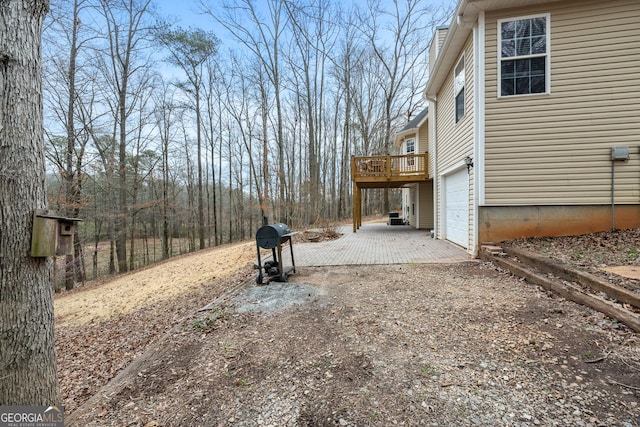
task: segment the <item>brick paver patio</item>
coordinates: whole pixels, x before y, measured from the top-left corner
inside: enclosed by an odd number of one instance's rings
[[[337,240],[312,243],[294,244],[294,253],[296,266],[370,265],[375,264],[407,264],[446,263],[467,261],[472,258],[465,250],[448,242],[431,238],[427,230],[417,230],[409,226],[390,226],[383,223],[363,224],[357,233],[353,233],[351,226],[341,227],[339,231],[344,235]],[[288,264],[289,249],[285,248],[282,256],[286,255],[285,264]]]

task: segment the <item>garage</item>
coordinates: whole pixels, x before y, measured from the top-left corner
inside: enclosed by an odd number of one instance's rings
[[[445,239],[455,243],[465,248],[468,248],[469,222],[469,179],[467,169],[462,169],[443,177],[444,191],[444,223]]]

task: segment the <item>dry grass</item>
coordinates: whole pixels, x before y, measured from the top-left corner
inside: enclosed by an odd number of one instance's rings
[[[186,294],[217,278],[229,277],[256,257],[254,242],[237,243],[203,250],[184,257],[179,257],[121,276],[107,282],[91,287],[91,292],[73,292],[57,295],[54,304],[57,326],[80,325],[95,321],[107,320],[126,315],[137,309]]]

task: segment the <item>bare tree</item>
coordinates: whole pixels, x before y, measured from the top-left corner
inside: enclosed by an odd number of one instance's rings
[[[419,88],[426,83],[427,71],[426,56],[428,45],[424,39],[424,35],[429,33],[434,24],[433,19],[433,11],[429,6],[425,7],[420,0],[395,0],[383,3],[379,0],[370,0],[360,17],[360,27],[369,43],[370,48],[382,67],[382,73],[378,76],[380,87],[384,93],[384,112],[385,116],[383,140],[385,155],[390,153],[392,129],[397,118],[408,109],[410,115],[416,107],[415,103],[419,96]],[[384,209],[386,213],[389,209],[388,190],[385,188]],[[384,9],[383,5],[390,5],[390,10]]]
[[[150,177],[156,164],[159,159],[150,147],[154,137],[152,122],[152,111],[146,107],[150,103],[152,92],[156,89],[154,80],[156,76],[146,73],[142,75],[143,80],[138,86],[142,89],[134,94],[136,101],[131,103],[136,106],[135,125],[135,133],[131,138],[133,148],[131,157],[129,161],[131,171],[130,176],[131,185],[129,190],[131,199],[130,204],[131,217],[130,232],[129,269],[135,269],[135,236],[138,215],[144,210],[152,206],[153,202],[149,203],[140,201],[140,190],[145,184],[146,179]]]
[[[161,143],[160,147],[162,160],[161,162],[162,176],[162,191],[161,214],[162,220],[161,237],[162,259],[167,259],[170,255],[170,239],[169,204],[170,206],[169,193],[170,178],[169,175],[169,158],[170,144],[175,137],[175,126],[176,105],[173,99],[173,94],[170,90],[169,86],[163,85],[157,93],[155,101],[155,105],[156,127],[158,131]]]
[[[338,52],[330,56],[332,63],[332,73],[334,77],[335,83],[334,140],[336,144],[333,152],[338,152],[337,144],[339,128],[342,139],[339,164],[333,166],[339,169],[339,177],[336,213],[338,218],[348,215],[348,197],[350,187],[348,180],[350,173],[350,162],[353,128],[352,123],[353,105],[352,86],[357,80],[357,76],[353,76],[353,72],[362,59],[362,49],[358,49],[358,43],[356,37],[357,30],[352,13],[346,13],[342,12],[339,16],[341,29],[341,44]],[[343,123],[339,124],[340,105],[342,101],[343,105]]]
[[[108,46],[108,58],[112,82],[117,100],[117,112],[114,116],[118,131],[118,175],[119,179],[118,198],[118,223],[116,229],[116,247],[119,272],[127,272],[127,251],[126,247],[128,214],[127,195],[127,143],[128,139],[127,122],[131,113],[129,95],[133,91],[129,86],[131,79],[135,74],[148,68],[149,64],[148,54],[141,54],[147,46],[143,46],[149,39],[153,28],[147,25],[147,18],[151,12],[151,0],[100,0],[101,9],[105,18]]]
[[[167,48],[170,52],[169,62],[181,68],[187,76],[187,83],[178,85],[186,92],[194,97],[196,120],[197,165],[198,209],[199,243],[200,250],[205,248],[205,226],[204,213],[202,159],[202,115],[201,100],[205,69],[204,65],[208,59],[217,53],[219,41],[214,34],[197,29],[193,30],[186,30],[178,28],[174,30],[167,30],[159,33],[158,38]]]
[[[259,60],[261,71],[265,73],[274,93],[276,120],[275,118],[277,151],[279,202],[279,207],[277,215],[280,222],[286,222],[289,215],[284,206],[286,184],[285,175],[284,136],[283,132],[284,122],[282,103],[282,91],[281,48],[283,35],[286,29],[286,14],[284,8],[284,0],[268,0],[266,7],[268,17],[263,17],[256,9],[254,2],[250,0],[233,0],[223,4],[223,16],[219,15],[214,8],[204,0],[198,0],[203,12],[208,14],[228,30],[235,39],[249,50],[254,57]]]
[[[0,118],[0,223],[2,228],[0,234],[0,334],[2,341],[0,348],[0,402],[4,405],[44,405],[61,404],[57,382],[53,327],[53,300],[51,282],[51,261],[46,258],[29,257],[34,210],[46,208],[43,125],[43,109],[41,55],[41,38],[44,18],[48,8],[48,0],[13,0],[0,2]]]
[[[232,55],[232,71],[231,76],[232,80],[226,83],[227,90],[225,100],[225,107],[227,112],[233,119],[241,141],[248,155],[250,178],[250,186],[254,183],[259,205],[261,219],[267,215],[264,204],[260,175],[256,166],[256,162],[253,156],[254,152],[253,141],[254,143],[254,122],[257,121],[255,106],[251,104],[252,94],[251,95],[252,80],[245,71],[248,67],[236,57]]]
[[[317,221],[322,215],[321,209],[322,183],[320,176],[320,155],[323,130],[322,124],[324,111],[325,67],[328,55],[334,45],[337,27],[331,22],[330,15],[335,12],[330,8],[330,3],[326,0],[315,0],[311,2],[285,2],[287,12],[293,29],[292,36],[298,55],[291,55],[290,65],[294,73],[298,74],[302,83],[303,91],[297,91],[303,106],[307,140],[308,193],[310,197],[308,209],[312,217],[310,221]]]
[[[68,217],[78,217],[81,211],[84,159],[89,136],[86,130],[87,123],[82,113],[92,108],[92,105],[81,107],[77,103],[92,102],[91,98],[83,99],[83,92],[89,84],[80,74],[84,64],[81,53],[92,39],[92,34],[80,30],[82,26],[81,16],[91,5],[85,0],[74,0],[67,11],[61,3],[52,18],[47,43],[50,47],[48,61],[50,65],[48,78],[44,80],[48,90],[50,110],[54,112],[56,119],[65,128],[66,140],[64,145],[57,146],[55,134],[49,137],[51,151],[53,155],[49,157],[57,167],[63,183],[64,193],[63,199],[59,201],[59,207]],[[83,255],[82,242],[76,227],[74,239],[74,254],[66,257],[65,289],[73,289],[76,280],[84,283],[85,277],[82,259]],[[79,117],[80,125],[76,125]]]

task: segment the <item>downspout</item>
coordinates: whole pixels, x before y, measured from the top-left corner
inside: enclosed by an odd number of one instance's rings
[[[474,257],[478,257],[479,245],[479,205],[484,203],[484,146],[485,142],[484,138],[485,132],[485,64],[484,60],[485,56],[484,46],[485,32],[485,12],[481,10],[478,15],[477,24],[473,26],[474,60],[474,115],[473,119],[474,133],[473,159],[474,157],[473,179],[474,183],[473,190],[473,216],[472,221],[474,230],[472,239],[473,249],[472,253]]]
[[[616,231],[615,226],[615,161],[612,157],[611,164],[611,223],[612,221],[611,227],[611,231],[614,232]]]
[[[437,150],[437,109],[436,105],[437,97],[431,97],[425,93],[425,98],[430,101],[431,105],[429,105],[429,136],[433,135],[432,141],[433,140],[432,146],[434,151],[429,153],[429,158],[433,160],[431,162],[433,165],[433,229],[431,233],[433,238],[437,238],[438,224],[439,219],[438,212],[439,199],[438,196],[438,173]]]

